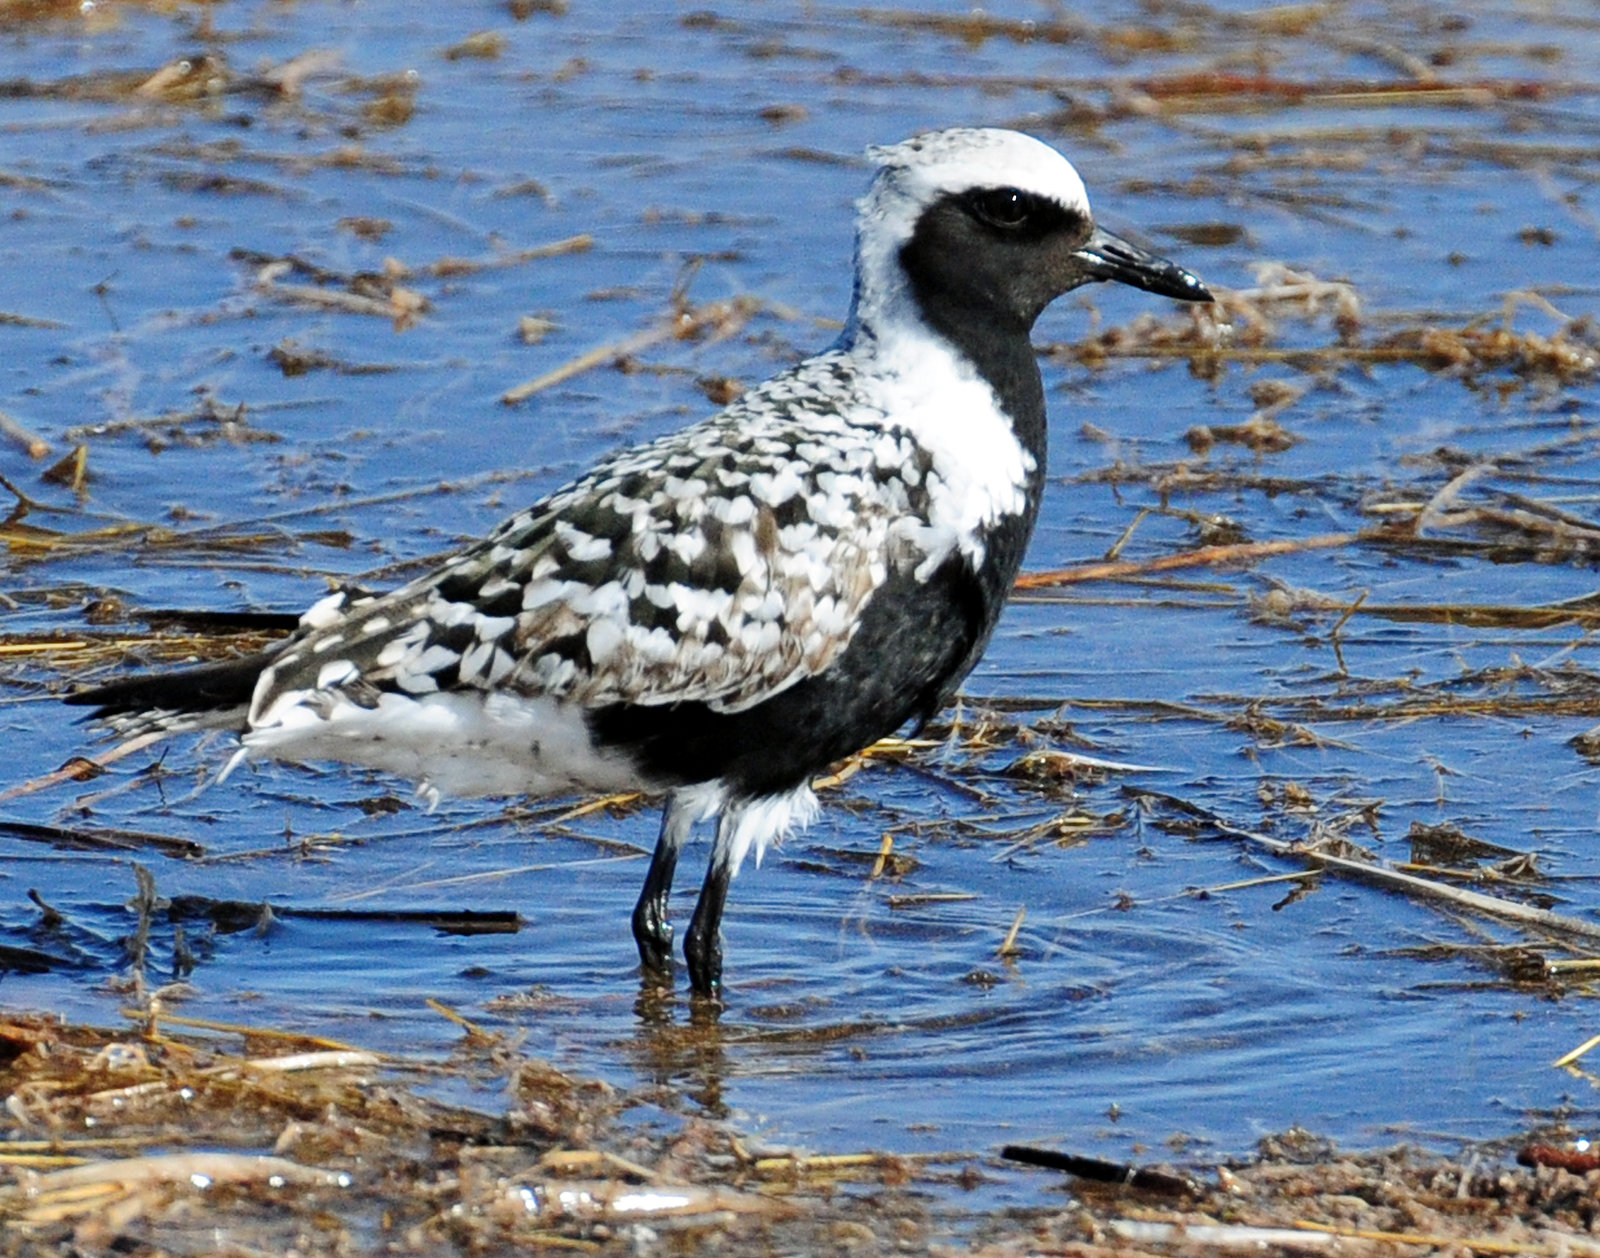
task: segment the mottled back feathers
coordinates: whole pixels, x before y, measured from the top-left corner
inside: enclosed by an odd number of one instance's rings
[[[955,527],[940,528],[936,510],[945,480],[933,453],[888,418],[856,375],[852,357],[841,352],[808,360],[702,424],[617,455],[545,501],[515,516],[434,573],[384,597],[320,605],[263,674],[248,717],[252,727],[272,726],[290,706],[370,705],[385,691],[418,697],[443,690],[497,690],[586,706],[702,702],[719,711],[737,712],[821,671],[847,646],[866,602],[894,569],[913,569],[955,546]]]

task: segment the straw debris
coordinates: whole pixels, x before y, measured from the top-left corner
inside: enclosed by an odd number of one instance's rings
[[[143,1035],[68,1025],[51,1018],[15,1015],[0,1023],[0,1094],[7,1098],[0,1133],[0,1256],[24,1255],[70,1245],[78,1252],[209,1252],[220,1235],[249,1252],[348,1253],[379,1238],[387,1251],[403,1253],[514,1253],[532,1247],[626,1254],[675,1232],[733,1246],[811,1251],[853,1213],[846,1198],[833,1205],[838,1183],[878,1184],[891,1193],[882,1219],[858,1230],[875,1245],[924,1233],[923,1207],[893,1191],[930,1175],[950,1156],[908,1161],[881,1154],[755,1156],[732,1131],[700,1121],[631,1134],[614,1120],[639,1102],[521,1055],[500,1034],[469,1035],[461,1050],[501,1079],[501,1107],[469,1109],[426,1098],[418,1089],[441,1069],[263,1029],[217,1027],[209,1034],[175,1031],[182,1019],[153,1020]]]

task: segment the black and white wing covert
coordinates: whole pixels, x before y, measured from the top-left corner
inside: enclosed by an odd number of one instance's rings
[[[493,533],[431,574],[383,597],[320,603],[265,671],[251,704],[250,726],[272,726],[289,706],[373,705],[383,692],[498,691],[565,700],[584,707],[701,702],[720,712],[740,712],[823,670],[847,645],[864,606],[894,568],[925,558],[928,456],[912,438],[859,405],[818,421],[816,375],[827,363],[816,359],[701,424],[611,458],[582,479],[503,523]]]

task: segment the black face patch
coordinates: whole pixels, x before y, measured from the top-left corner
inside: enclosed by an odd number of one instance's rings
[[[1059,233],[1086,233],[1087,224],[1081,215],[1053,199],[1012,187],[975,188],[959,197],[961,208],[974,220],[998,238],[1022,242],[1034,242]]]

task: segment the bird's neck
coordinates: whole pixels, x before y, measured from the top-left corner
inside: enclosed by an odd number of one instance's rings
[[[1047,447],[1047,422],[1043,386],[1034,349],[1026,330],[1002,326],[944,300],[939,293],[920,291],[914,279],[898,272],[889,284],[858,283],[838,348],[887,361],[906,360],[905,347],[930,341],[942,342],[963,366],[989,386],[1021,445],[1034,460],[1037,476],[1042,483]]]

